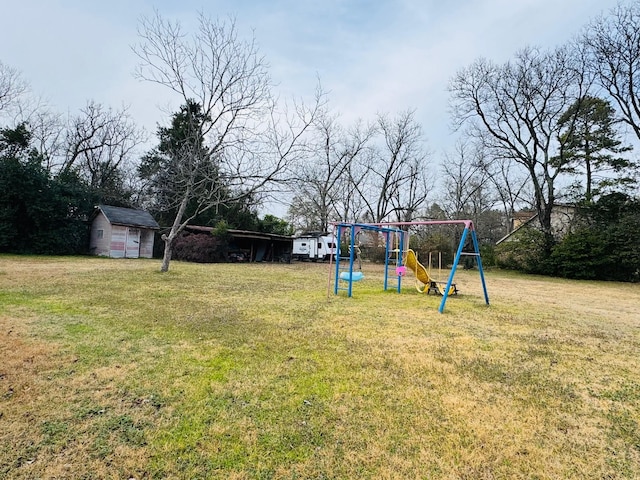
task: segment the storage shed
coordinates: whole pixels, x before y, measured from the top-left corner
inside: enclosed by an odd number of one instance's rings
[[[159,230],[159,225],[149,213],[142,210],[104,205],[98,205],[92,217],[90,239],[90,251],[91,255],[107,256],[115,258],[151,258],[153,253],[154,237],[155,231]]]

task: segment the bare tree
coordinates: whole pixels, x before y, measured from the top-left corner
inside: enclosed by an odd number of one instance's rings
[[[28,90],[28,85],[17,70],[5,64],[0,61],[0,113],[6,113],[11,109],[16,107],[19,100]]]
[[[585,87],[582,68],[568,50],[563,48],[547,52],[531,48],[527,48],[517,53],[513,61],[500,66],[483,59],[478,60],[455,76],[450,85],[455,123],[459,126],[465,124],[469,126],[471,134],[484,142],[492,157],[519,164],[526,170],[535,196],[535,206],[542,229],[550,246],[552,242],[551,214],[557,194],[555,180],[567,167],[561,155],[555,154],[563,148],[558,143],[558,120],[569,105],[582,96]]]
[[[265,61],[259,52],[254,40],[244,41],[238,38],[234,21],[215,21],[200,14],[197,32],[188,37],[179,23],[165,20],[157,13],[154,17],[142,19],[139,28],[140,44],[133,48],[140,61],[136,71],[137,78],[164,86],[177,95],[183,105],[196,104],[200,106],[203,120],[192,134],[184,136],[182,145],[175,153],[181,162],[172,174],[176,176],[174,184],[179,188],[175,197],[176,214],[168,234],[164,235],[165,247],[161,271],[168,271],[172,248],[172,243],[192,218],[204,211],[218,206],[221,202],[256,196],[283,178],[291,159],[300,154],[303,135],[313,120],[321,102],[321,95],[317,95],[315,106],[308,108],[302,104],[296,105],[294,111],[284,119],[278,112],[271,94],[271,84]],[[224,196],[210,188],[216,185],[224,185]],[[201,138],[205,143],[206,149],[199,148]],[[192,206],[187,216],[188,204]]]
[[[112,110],[90,100],[78,115],[69,120],[64,141],[65,154],[60,169],[61,173],[76,170],[92,189],[111,201],[117,196],[123,180],[123,175],[131,169],[133,160],[138,154],[138,149],[145,139],[145,133],[135,125],[125,108],[118,110]]]
[[[301,185],[300,191],[294,195],[287,210],[287,220],[293,227],[296,232],[305,232],[326,231],[326,226],[321,223],[322,216],[318,209],[318,203],[313,196],[311,189],[306,188],[306,185]]]
[[[349,222],[359,222],[364,220],[368,205],[362,195],[362,185],[366,185],[371,171],[372,159],[375,154],[374,148],[368,147],[358,159],[358,161],[350,162],[347,174],[348,176],[347,181],[341,182],[339,196],[341,199],[339,217],[342,221]]]
[[[599,16],[586,29],[581,40],[590,56],[589,69],[595,76],[597,81],[608,93],[618,105],[623,121],[629,126],[640,140],[640,4],[635,1],[627,4],[620,4],[610,12],[609,16]]]
[[[28,124],[32,145],[41,155],[44,167],[51,172],[54,170],[54,163],[58,161],[65,129],[64,122],[61,115],[53,112],[46,101],[39,97],[33,95],[28,84],[16,69],[10,67],[0,61],[0,117],[4,117],[14,124]]]
[[[443,202],[442,206],[451,219],[471,218],[477,220],[477,215],[493,207],[494,202],[491,195],[487,195],[488,189],[487,187],[490,183],[488,172],[483,168],[482,150],[475,148],[467,142],[458,141],[455,146],[455,153],[446,155],[443,163],[444,181],[448,202]]]
[[[114,183],[114,179],[122,174],[126,163],[132,160],[136,154],[135,150],[142,142],[144,138],[143,132],[134,125],[125,108],[116,111],[91,101],[74,117],[66,119],[60,114],[52,111],[46,101],[39,97],[27,94],[29,90],[28,85],[21,77],[17,71],[0,62],[0,112],[5,111],[13,116],[15,121],[27,124],[31,133],[32,144],[41,155],[44,167],[52,174],[63,174],[74,170],[94,191]]]
[[[34,146],[41,154],[43,161],[43,166],[52,174],[57,173],[61,164],[64,162],[65,142],[67,126],[63,115],[54,112],[45,105],[41,105],[34,109],[27,115],[26,120],[29,125],[32,132],[32,142]]]
[[[498,198],[505,218],[508,219],[513,218],[514,213],[523,207],[532,208],[535,203],[530,187],[531,183],[526,172],[522,172],[522,166],[505,159],[497,158],[490,158],[488,159],[483,159],[483,168],[487,173],[489,179]],[[508,222],[506,227],[509,234],[510,232],[512,223]]]
[[[522,208],[533,209],[535,202],[527,170],[520,164],[507,159],[494,156],[495,151],[487,147],[491,142],[484,143],[483,139],[476,139],[472,146],[474,159],[478,167],[482,169],[489,184],[493,197],[500,208],[505,219],[513,218],[514,213]],[[510,222],[506,223],[506,233],[510,232]]]
[[[423,205],[431,191],[428,173],[427,156],[423,146],[421,126],[416,123],[414,111],[406,111],[391,119],[384,115],[379,115],[377,123],[382,139],[382,144],[369,168],[367,181],[355,185],[361,197],[367,205],[368,216],[374,223],[386,220],[411,221],[419,207]]]
[[[324,111],[314,124],[313,129],[315,141],[309,156],[298,165],[298,172],[295,184],[296,192],[289,214],[297,213],[297,218],[303,218],[306,228],[313,227],[321,231],[328,231],[330,221],[343,219],[343,215],[350,210],[348,206],[350,186],[350,174],[353,163],[359,161],[366,152],[368,144],[374,133],[374,129],[357,122],[350,130],[344,130],[335,117]]]

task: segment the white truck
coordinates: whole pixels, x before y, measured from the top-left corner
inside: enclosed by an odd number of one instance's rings
[[[304,261],[307,260],[315,261],[322,260],[329,260],[332,255],[334,259],[338,253],[338,249],[336,243],[337,239],[327,233],[317,233],[306,233],[294,238],[292,256],[294,260]]]

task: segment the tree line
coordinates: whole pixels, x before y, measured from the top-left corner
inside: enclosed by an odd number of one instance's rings
[[[520,248],[526,261],[515,264],[524,270],[585,278],[610,277],[593,268],[587,270],[577,258],[585,255],[585,247],[597,237],[602,237],[602,248],[606,231],[617,230],[618,241],[612,243],[609,236],[607,248],[586,249],[593,260],[610,264],[608,268],[631,272],[620,276],[627,280],[637,279],[640,273],[637,255],[626,255],[640,232],[637,194],[638,164],[631,152],[631,145],[622,144],[621,131],[626,129],[640,141],[640,105],[638,101],[638,80],[640,61],[640,4],[630,2],[592,20],[570,43],[547,50],[527,46],[517,52],[512,60],[500,65],[485,59],[479,59],[456,74],[450,84],[453,121],[481,151],[480,170],[503,180],[495,187],[505,201],[505,209],[512,212],[529,197],[528,203],[536,214],[539,242],[525,242]],[[553,219],[554,208],[563,201],[579,207],[569,237],[558,238]],[[596,213],[604,204],[611,208],[611,202],[618,202],[615,210],[628,212],[622,216],[612,214],[604,224]],[[507,250],[518,249],[512,244]]]
[[[0,195],[0,251],[72,252],[70,241],[55,248],[59,233],[52,225],[80,225],[95,202],[149,209],[165,228],[162,270],[168,270],[174,243],[188,224],[217,225],[278,232],[328,230],[331,221],[380,222],[473,218],[483,244],[492,245],[511,230],[509,219],[524,208],[536,215],[538,241],[502,247],[503,265],[544,273],[588,277],[585,271],[574,273],[567,258],[577,251],[556,234],[552,211],[559,202],[578,206],[569,241],[580,244],[578,232],[607,231],[604,221],[624,223],[622,229],[609,239],[637,235],[637,164],[630,144],[623,143],[623,132],[640,141],[640,106],[637,88],[640,63],[640,7],[632,1],[592,20],[568,44],[549,49],[525,46],[503,65],[482,58],[459,70],[450,80],[451,121],[460,136],[454,148],[436,163],[413,109],[343,124],[319,84],[311,102],[278,100],[266,63],[253,38],[241,39],[233,19],[213,19],[201,14],[195,33],[157,13],[139,22],[139,43],[131,48],[138,59],[136,78],[163,86],[181,105],[155,133],[155,147],[141,153],[148,140],[125,109],[115,110],[90,101],[77,115],[65,117],[49,111],[29,96],[28,85],[15,69],[0,63],[0,116],[11,121],[0,133],[0,180],[6,187]],[[272,216],[260,220],[257,207],[273,199],[289,203],[286,222]],[[624,216],[598,217],[598,209],[613,202]],[[623,256],[632,273],[640,268],[633,255]],[[535,245],[535,259],[517,252],[518,245],[531,256]],[[417,240],[429,234],[415,231]],[[593,234],[584,243],[595,242]]]

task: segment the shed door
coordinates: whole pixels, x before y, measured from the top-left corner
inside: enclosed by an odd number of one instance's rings
[[[139,258],[140,250],[140,230],[136,228],[127,228],[127,237],[126,242],[125,257],[130,258]]]

